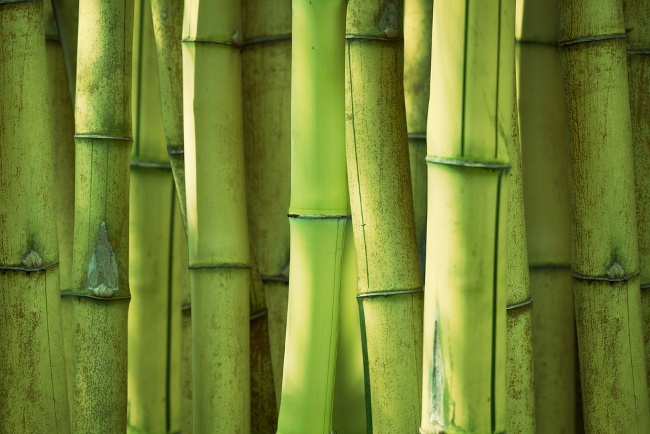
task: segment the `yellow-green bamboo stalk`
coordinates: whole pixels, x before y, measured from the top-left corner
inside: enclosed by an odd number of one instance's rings
[[[73,256],[74,380],[73,432],[81,433],[123,434],[126,430],[127,386],[127,321],[130,296],[128,277],[129,160],[131,144],[131,69],[133,14],[133,2],[121,0],[98,2],[81,0],[79,12],[79,32],[75,108],[76,136],[75,218]]]
[[[650,15],[650,1],[644,0],[624,0],[624,7],[625,26],[627,37],[627,56],[634,165],[635,175],[638,233],[639,239],[638,244],[640,268],[642,323],[646,363],[647,380],[650,388],[650,319],[650,166],[650,149],[647,145],[650,141],[650,121],[648,117],[650,112],[650,91],[648,84],[650,77],[650,27],[647,19]]]
[[[129,312],[128,391],[128,432],[136,434],[145,433],[166,433],[173,432],[171,425],[171,384],[181,379],[172,377],[170,364],[174,355],[171,351],[171,334],[181,332],[172,328],[171,317],[173,311],[180,313],[179,306],[172,305],[172,287],[170,278],[174,192],[162,121],[161,100],[157,76],[156,54],[152,18],[149,0],[135,1],[133,55],[133,122],[134,144],[131,159],[130,227],[129,276],[132,294]]]
[[[291,0],[274,1],[260,0],[244,0],[242,4],[244,46],[242,54],[244,137],[250,238],[266,293],[265,301],[268,308],[268,321],[277,405],[280,403],[284,346],[285,341],[288,287],[289,225],[286,216],[290,197],[290,127],[291,39]]]
[[[346,0],[294,0],[292,4],[292,67],[291,100],[292,105],[291,194],[289,217],[291,236],[291,261],[286,342],[278,434],[296,434],[300,433],[329,434],[331,430],[333,389],[337,341],[341,263],[348,208],[345,156],[344,49]]]
[[[514,1],[474,0],[462,2],[440,0],[434,3],[432,47],[431,94],[428,116],[427,140],[429,171],[428,247],[424,334],[423,395],[421,433],[502,433],[506,427],[506,382],[505,374],[506,348],[506,260],[507,172],[509,161],[506,145],[511,138],[514,61]]]
[[[427,205],[426,133],[427,114],[429,99],[431,56],[431,33],[433,6],[433,2],[429,0],[404,0],[404,89],[412,188],[416,235],[420,261],[421,271],[424,275],[425,266]]]
[[[51,4],[54,14],[65,65],[65,70],[67,77],[67,84],[69,92],[69,97],[72,101],[74,106],[76,79],[77,45],[78,30],[79,8],[79,0],[53,0],[44,2]]]
[[[46,54],[48,69],[47,76],[48,84],[50,128],[55,148],[54,163],[56,190],[57,233],[59,257],[59,277],[62,296],[61,307],[65,361],[68,391],[68,403],[73,402],[72,388],[73,384],[72,300],[68,296],[72,287],[72,254],[74,211],[74,119],[73,106],[71,102],[60,40],[50,0],[45,2],[43,8],[45,15]]]
[[[347,155],[350,193],[359,283],[358,292],[368,411],[367,430],[378,433],[414,432],[418,427],[421,407],[422,361],[422,286],[415,230],[410,178],[402,67],[403,51],[402,0],[371,1],[363,0],[350,0],[347,9],[346,82]]]
[[[195,432],[248,433],[250,429],[249,319],[250,251],[248,235],[244,177],[240,47],[241,43],[241,9],[239,0],[219,4],[209,1],[185,2],[182,42],[184,96],[183,100],[186,153],[186,175],[189,259],[192,310],[193,428]]]
[[[570,273],[570,247],[569,206],[565,136],[565,115],[559,56],[557,45],[557,11],[554,3],[540,0],[519,0],[517,7],[516,47],[518,67],[518,94],[521,134],[524,193],[531,291],[535,301],[533,312],[536,420],[538,432],[573,432],[576,425],[576,354],[575,321]]]
[[[530,288],[524,204],[521,152],[519,137],[519,127],[516,95],[513,96],[512,140],[508,140],[508,150],[513,165],[509,174],[508,223],[508,234],[506,252],[507,267],[506,296],[507,305],[506,374],[507,399],[506,404],[506,431],[512,433],[535,434],[535,393],[533,363],[533,328],[532,301]]]
[[[336,373],[334,389],[333,420],[333,432],[354,434],[367,432],[366,425],[366,410],[365,387],[359,315],[359,305],[356,298],[358,291],[358,280],[352,223],[346,226],[342,264],[340,298],[339,331],[336,366]]]
[[[70,433],[70,423],[61,322],[56,214],[56,193],[52,193],[55,173],[53,136],[49,126],[50,119],[47,91],[45,34],[42,3],[29,1],[0,1],[0,187],[0,322],[0,433]]]
[[[585,431],[591,433],[617,432],[650,433],[650,416],[641,324],[637,230],[634,218],[636,214],[625,41],[622,1],[614,0],[595,2],[580,0],[565,0],[558,3],[560,55],[563,73],[568,126],[569,171],[572,223],[572,270],[585,426]]]

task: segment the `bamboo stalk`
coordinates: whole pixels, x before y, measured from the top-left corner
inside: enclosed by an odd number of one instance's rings
[[[576,354],[575,320],[570,269],[569,188],[567,180],[565,117],[557,36],[557,11],[554,3],[537,0],[526,0],[518,5],[517,42],[519,101],[524,191],[531,289],[535,305],[533,311],[533,346],[535,370],[535,396],[537,429],[541,432],[574,432],[578,419],[576,415]]]
[[[70,423],[60,310],[59,270],[57,253],[56,198],[51,193],[55,172],[53,139],[49,124],[49,110],[47,91],[45,34],[42,2],[13,2],[0,1],[0,136],[0,298],[0,392],[0,433],[70,433]]]
[[[424,276],[426,260],[427,183],[426,152],[426,128],[429,97],[431,62],[431,32],[433,8],[433,2],[428,0],[404,0],[404,87],[405,103],[413,198],[417,244],[419,253],[421,271]]]
[[[195,432],[246,433],[250,431],[249,319],[248,311],[250,280],[250,252],[248,236],[244,178],[240,48],[241,40],[241,8],[238,0],[220,4],[209,2],[189,2],[185,4],[182,42],[184,97],[183,101],[186,154],[185,161],[189,259],[192,311],[193,428]]]
[[[127,321],[130,296],[128,277],[128,234],[129,160],[131,144],[131,86],[132,2],[113,0],[99,3],[81,0],[79,12],[79,34],[75,110],[76,136],[75,221],[73,255],[74,372],[75,376],[73,418],[73,432],[78,433],[96,432],[122,434],[126,431],[127,384]]]
[[[650,210],[650,150],[647,145],[650,141],[650,124],[648,117],[650,112],[648,83],[650,79],[650,30],[647,19],[650,14],[650,2],[643,0],[624,0],[624,14],[627,39],[627,58],[634,166],[636,193],[640,273],[642,324],[646,364],[647,381],[650,388],[650,328],[650,271],[650,235],[648,214]]]
[[[70,98],[74,106],[75,97],[76,79],[77,46],[79,11],[79,0],[51,0],[51,2],[60,39],[61,48],[65,65],[65,70],[67,77],[67,82]]]
[[[129,278],[132,294],[129,312],[128,387],[128,433],[166,433],[173,432],[171,424],[172,399],[170,387],[173,382],[181,379],[172,377],[170,365],[174,356],[171,349],[172,327],[173,298],[170,278],[174,193],[170,166],[165,145],[160,94],[157,76],[157,65],[151,9],[148,1],[142,0],[135,3],[133,82],[133,120],[134,142],[131,163]]]
[[[534,434],[536,426],[535,415],[535,391],[533,361],[533,309],[530,287],[526,234],[521,151],[519,137],[519,128],[516,89],[513,100],[512,139],[508,141],[508,148],[512,166],[509,176],[508,221],[508,233],[506,259],[508,265],[506,286],[507,297],[506,376],[507,393],[506,410],[506,432],[526,434]]]
[[[512,99],[514,62],[514,42],[511,38],[514,22],[514,1],[435,1],[432,46],[431,95],[428,116],[427,140],[429,171],[429,188],[427,276],[425,301],[423,398],[421,433],[453,432],[502,433],[506,426],[505,348],[506,342],[505,243],[507,207],[507,179],[504,172],[510,167],[506,144],[511,138]]]
[[[289,226],[286,216],[290,198],[290,118],[291,48],[291,0],[276,1],[246,0],[242,2],[243,27],[242,75],[246,181],[250,238],[266,293],[265,304],[268,309],[267,323],[269,329],[276,398],[276,405],[280,404],[286,324],[288,288]],[[260,432],[270,432],[276,428],[265,428]]]
[[[591,433],[617,432],[642,433],[650,432],[650,416],[641,324],[637,228],[634,220],[626,217],[636,215],[625,41],[622,2],[614,0],[595,3],[577,0],[559,2],[560,55],[565,86],[565,103],[568,121],[569,174],[572,222],[572,269],[585,425],[585,431]]]
[[[358,295],[368,404],[367,428],[380,434],[417,430],[421,410],[422,358],[422,284],[419,266],[410,178],[402,68],[403,51],[402,2],[393,0],[379,2],[352,0],[348,3],[347,18],[346,100],[348,176],[359,281]]]
[[[345,160],[344,40],[346,0],[294,1],[292,23],[292,79],[291,96],[292,110],[291,201],[289,210],[291,238],[291,261],[286,342],[278,434],[317,433],[329,434],[331,430],[333,388],[337,339],[341,262],[348,207]]]

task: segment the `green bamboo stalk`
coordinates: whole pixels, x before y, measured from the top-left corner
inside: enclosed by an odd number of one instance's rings
[[[72,299],[68,296],[72,287],[72,256],[74,209],[74,113],[69,91],[61,45],[52,7],[50,1],[44,1],[43,6],[45,18],[46,51],[49,104],[50,130],[55,146],[54,164],[56,188],[56,203],[57,233],[59,257],[59,276],[62,299],[61,304],[64,350],[69,403],[73,402],[73,384]]]
[[[134,143],[131,162],[130,227],[129,275],[132,297],[129,310],[128,391],[128,432],[136,434],[145,433],[171,433],[171,412],[172,398],[169,385],[180,378],[173,378],[170,369],[171,358],[175,356],[171,351],[172,328],[171,317],[174,307],[172,303],[172,287],[170,278],[174,192],[163,127],[152,17],[149,1],[141,0],[135,3],[134,19],[133,106],[133,121]]]
[[[42,3],[29,1],[0,1],[0,183],[0,332],[0,433],[70,433],[70,424],[61,321],[56,214],[56,194],[51,194],[55,173],[54,142],[49,125],[48,84],[46,76],[46,54]]]
[[[570,271],[569,197],[567,176],[565,117],[559,55],[557,44],[557,11],[554,3],[540,0],[520,0],[516,33],[517,45],[520,126],[523,151],[524,193],[531,287],[535,305],[533,311],[536,421],[539,432],[573,432],[579,420],[576,416],[576,347],[573,293]]]
[[[624,7],[625,26],[627,37],[627,56],[634,165],[636,193],[638,233],[639,239],[638,244],[640,268],[642,323],[646,364],[647,381],[650,388],[650,318],[650,262],[650,220],[648,216],[650,211],[650,150],[647,145],[650,141],[650,124],[648,117],[650,110],[648,83],[650,79],[650,29],[647,18],[650,14],[650,2],[645,0],[624,0]]]
[[[243,26],[242,77],[246,181],[250,238],[266,293],[266,301],[277,406],[280,402],[283,360],[286,331],[287,299],[288,293],[289,227],[286,215],[290,198],[290,128],[291,38],[291,0],[274,1],[258,0],[244,0],[242,4]],[[266,428],[263,432],[272,432]]]
[[[333,421],[333,432],[344,434],[349,433],[366,433],[366,406],[364,372],[359,315],[359,305],[356,298],[358,291],[358,278],[352,224],[346,224],[345,236],[342,260],[341,283],[340,296],[339,333],[336,364],[336,372],[334,388]]]
[[[333,387],[336,355],[341,264],[348,205],[345,159],[344,40],[346,0],[293,0],[291,116],[292,122],[290,230],[291,234],[291,261],[286,342],[278,434],[315,433],[329,434],[331,430]]]
[[[347,11],[346,82],[347,155],[350,193],[359,282],[358,296],[368,404],[367,426],[369,431],[383,433],[415,431],[418,426],[421,407],[422,361],[422,286],[415,230],[409,166],[402,67],[403,51],[402,2],[398,0],[372,1],[350,0]]]
[[[522,160],[519,136],[519,128],[516,89],[513,100],[512,139],[508,141],[508,150],[513,165],[509,175],[508,222],[508,235],[506,251],[507,271],[506,291],[507,311],[506,362],[506,382],[507,390],[506,413],[506,432],[526,434],[534,434],[536,426],[535,419],[535,391],[533,361],[533,308],[530,287],[525,220],[525,212],[522,173]]]
[[[182,48],[183,61],[185,150],[189,258],[192,310],[193,428],[195,432],[246,433],[250,432],[250,378],[249,367],[249,325],[250,251],[248,235],[244,177],[240,47],[242,38],[240,1],[234,0],[226,3],[200,2],[185,3]]]
[[[429,171],[429,188],[427,276],[425,299],[423,399],[421,429],[422,433],[502,433],[506,427],[506,383],[505,372],[506,348],[506,286],[505,259],[507,200],[507,179],[505,175],[510,163],[506,146],[511,137],[514,60],[514,1],[470,1],[466,2],[436,1],[434,5],[432,47],[431,94],[428,116],[427,140]]]
[[[128,277],[129,160],[131,145],[131,52],[133,21],[133,2],[114,0],[99,3],[82,0],[79,9],[79,32],[75,108],[76,134],[75,220],[73,253],[74,381],[73,432],[78,433],[99,432],[109,434],[123,434],[126,429],[127,385],[127,321],[130,296]]]
[[[79,0],[52,0],[45,3],[51,3],[53,10],[60,41],[67,78],[67,83],[70,97],[74,107],[76,82],[77,46],[79,11]]]
[[[431,62],[431,42],[433,2],[429,0],[404,0],[404,90],[412,186],[417,244],[419,253],[421,271],[424,276],[426,260],[427,184],[426,151],[426,128],[429,97]]]
[[[569,173],[572,221],[572,270],[585,426],[585,431],[591,433],[619,432],[634,433],[650,433],[650,416],[641,324],[637,230],[635,220],[626,217],[636,215],[625,41],[622,1],[613,0],[596,2],[566,0],[558,3],[560,54],[563,73],[568,124]]]

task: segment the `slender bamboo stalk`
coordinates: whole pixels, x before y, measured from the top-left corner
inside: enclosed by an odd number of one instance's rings
[[[426,151],[426,128],[429,97],[431,62],[431,32],[433,8],[433,2],[429,0],[404,0],[404,89],[412,188],[417,243],[419,254],[421,271],[424,276],[426,260],[427,184]]]
[[[337,340],[341,264],[348,205],[345,159],[344,41],[346,0],[294,0],[292,23],[292,78],[291,97],[292,109],[291,202],[289,210],[291,238],[291,262],[286,344],[278,434],[315,433],[329,434],[331,430],[333,388]]]
[[[72,257],[74,210],[74,113],[69,91],[61,45],[50,1],[44,1],[46,45],[47,72],[49,102],[50,130],[55,145],[54,165],[56,186],[57,233],[59,257],[59,275],[62,299],[61,306],[65,361],[69,403],[73,402],[73,383],[72,300],[69,296],[72,286]]]
[[[650,91],[648,84],[650,76],[650,29],[647,18],[650,14],[650,2],[645,0],[624,0],[624,7],[625,26],[627,37],[627,56],[634,165],[635,177],[640,271],[642,322],[646,363],[647,381],[650,387],[650,331],[650,220],[650,149],[648,145],[650,141],[650,124],[649,120],[650,110]]]
[[[51,193],[55,172],[53,139],[49,125],[43,10],[42,2],[0,2],[0,163],[0,373],[0,433],[70,433],[70,424],[60,311],[59,270],[57,253],[56,198]]]
[[[557,10],[554,3],[540,0],[520,0],[516,33],[517,45],[520,126],[521,132],[524,196],[526,211],[526,227],[532,296],[534,300],[533,321],[536,419],[538,432],[574,432],[578,419],[576,415],[576,346],[573,292],[570,274],[569,188],[567,178],[565,115],[559,56],[557,45]]]
[[[511,36],[514,24],[514,1],[470,1],[466,2],[436,1],[434,5],[432,47],[431,94],[428,116],[427,159],[429,165],[429,189],[427,274],[425,307],[423,399],[421,433],[453,432],[502,433],[506,424],[505,350],[506,340],[506,306],[505,254],[507,203],[507,179],[504,172],[510,167],[506,144],[511,139],[514,62],[514,42]]]
[[[367,425],[370,432],[384,433],[415,431],[418,427],[421,405],[422,363],[422,284],[418,257],[410,179],[402,67],[403,51],[402,2],[398,0],[373,1],[350,0],[347,12],[346,106],[348,175],[359,281],[359,306],[368,406]]]
[[[516,89],[513,100],[512,139],[508,141],[508,150],[513,165],[509,175],[508,222],[508,233],[506,259],[508,265],[507,276],[507,297],[506,378],[507,391],[506,412],[506,432],[535,434],[535,392],[533,362],[533,308],[530,287],[526,236],[521,151],[519,137],[519,128]]]
[[[291,0],[274,1],[258,0],[244,0],[242,4],[244,45],[242,54],[244,137],[250,238],[266,293],[265,303],[268,308],[268,321],[277,405],[280,403],[286,324],[288,288],[289,226],[286,216],[290,198],[290,139],[291,27]],[[270,428],[260,432],[271,432]]]
[[[185,3],[182,46],[184,95],[183,103],[186,152],[186,174],[189,260],[192,307],[193,428],[195,432],[248,433],[250,429],[249,318],[248,311],[250,280],[250,251],[248,235],[244,177],[240,47],[241,43],[241,9],[239,0],[224,3],[204,2],[189,2]]]
[[[560,55],[565,86],[565,101],[568,123],[569,172],[572,220],[572,269],[585,425],[585,431],[591,433],[619,432],[634,433],[650,433],[650,416],[641,324],[637,230],[634,218],[627,217],[636,215],[625,43],[622,1],[613,0],[600,2],[570,1],[566,0],[559,3]]]
[[[142,0],[135,2],[134,23],[133,102],[133,120],[134,142],[131,162],[130,226],[129,277],[132,295],[129,312],[128,433],[172,433],[171,420],[172,397],[170,387],[173,382],[181,379],[172,377],[170,365],[173,354],[171,350],[172,329],[171,316],[173,311],[171,278],[170,278],[174,192],[163,127],[160,94],[157,76],[156,54],[152,19],[149,1]]]
[[[78,433],[96,432],[122,434],[126,431],[127,384],[127,321],[130,296],[128,277],[129,160],[131,145],[131,53],[133,21],[133,2],[121,0],[112,0],[99,3],[83,0],[80,4],[75,114],[76,136],[75,221],[73,255],[74,370],[75,376],[73,418],[73,432]]]
[[[67,78],[67,82],[70,98],[74,106],[76,82],[77,44],[78,30],[79,8],[79,0],[51,0],[51,4],[53,9],[61,45]]]

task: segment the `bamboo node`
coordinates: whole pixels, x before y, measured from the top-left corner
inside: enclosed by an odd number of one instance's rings
[[[100,298],[111,298],[118,289],[118,269],[114,254],[110,245],[107,234],[106,223],[102,222],[93,253],[90,260],[88,268],[88,290],[96,296]]]
[[[243,38],[242,33],[240,29],[238,29],[232,34],[231,39],[231,41],[233,45],[238,47],[242,45],[243,41]]]
[[[613,262],[606,272],[607,276],[614,279],[618,279],[622,278],[625,274],[624,270],[622,266],[616,262]]]
[[[379,26],[382,32],[386,38],[391,39],[397,39],[399,36],[398,11],[397,4],[392,0],[387,2],[379,21]]]
[[[43,260],[40,254],[39,254],[31,248],[30,251],[25,254],[22,258],[22,264],[28,269],[37,269],[43,266]]]

